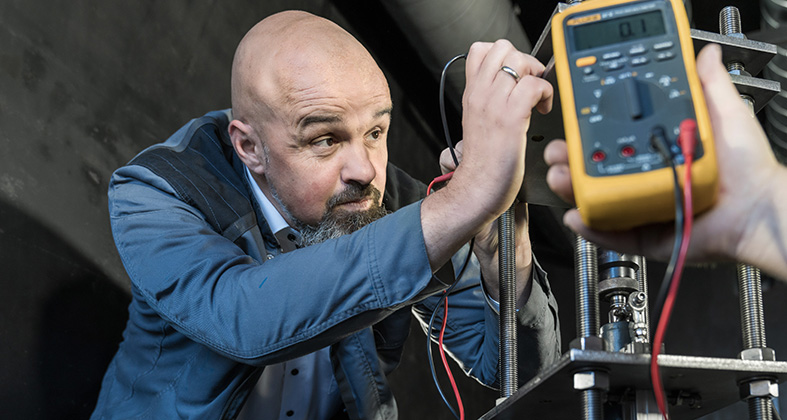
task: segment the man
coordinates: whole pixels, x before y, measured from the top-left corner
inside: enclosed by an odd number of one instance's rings
[[[250,30],[237,48],[232,71],[232,112],[214,112],[188,123],[163,144],[150,147],[114,174],[110,188],[110,215],[117,246],[132,283],[131,315],[118,352],[108,369],[93,418],[235,418],[258,383],[248,409],[263,418],[397,418],[397,409],[384,376],[397,365],[408,330],[410,305],[423,323],[439,297],[430,297],[454,282],[451,260],[458,271],[469,239],[478,236],[474,261],[453,295],[446,344],[465,370],[490,387],[498,381],[497,319],[492,300],[497,299],[494,220],[512,205],[524,175],[524,136],[533,107],[546,112],[551,105],[551,86],[536,77],[544,67],[506,42],[473,45],[468,55],[464,121],[464,157],[450,184],[423,200],[424,187],[387,163],[386,143],[392,105],[385,77],[360,43],[334,23],[303,12],[285,12],[268,17]],[[527,378],[559,355],[556,306],[543,273],[533,264],[524,216],[518,219],[518,295],[522,361],[520,378]],[[292,387],[287,378],[305,376],[310,379]],[[508,65],[521,79],[499,69]],[[479,273],[484,273],[486,292],[482,291]]]
[[[715,205],[696,219],[687,258],[693,261],[730,260],[742,262],[758,267],[776,278],[787,281],[787,196],[781,192],[787,180],[787,169],[778,163],[756,118],[752,117],[740,98],[721,62],[721,51],[718,45],[709,45],[700,52],[697,59],[697,70],[702,83],[714,134],[718,159],[720,183],[719,196]],[[624,232],[597,232],[584,226],[576,209],[565,213],[564,221],[567,226],[587,239],[608,248],[664,260],[668,259],[673,240],[672,232],[662,226],[647,226]],[[545,160],[550,166],[547,178],[550,187],[567,201],[574,202],[565,142],[557,141],[549,144],[545,150]]]

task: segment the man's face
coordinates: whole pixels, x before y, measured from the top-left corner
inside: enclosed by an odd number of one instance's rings
[[[391,101],[386,81],[379,71],[341,73],[330,69],[321,72],[306,72],[291,76],[281,85],[285,88],[270,104],[271,116],[257,126],[263,146],[261,159],[265,161],[262,188],[292,225],[308,235],[310,227],[315,227],[322,222],[332,224],[344,233],[356,230],[359,226],[381,216],[382,193],[385,189],[387,156],[387,136],[391,118]]]

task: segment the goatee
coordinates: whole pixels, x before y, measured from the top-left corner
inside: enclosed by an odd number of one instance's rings
[[[329,239],[336,238],[356,231],[374,221],[383,217],[388,213],[384,206],[380,204],[380,191],[370,184],[363,186],[359,184],[349,184],[348,188],[342,192],[332,197],[326,205],[326,210],[318,225],[310,225],[297,221],[297,228],[301,234],[302,246],[307,246],[323,242]],[[349,211],[336,208],[345,203],[359,201],[363,199],[369,199],[372,203],[369,209],[361,211]]]

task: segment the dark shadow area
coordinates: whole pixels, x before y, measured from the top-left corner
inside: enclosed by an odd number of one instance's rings
[[[117,348],[127,317],[128,294],[113,283],[75,250],[47,227],[6,203],[0,201],[0,265],[2,269],[2,282],[6,288],[0,311],[0,334],[3,338],[0,353],[5,368],[0,371],[0,404],[4,419],[87,419],[94,407],[103,374]]]

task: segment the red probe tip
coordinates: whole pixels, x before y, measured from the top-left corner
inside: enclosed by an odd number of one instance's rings
[[[693,157],[696,145],[696,138],[697,124],[695,120],[690,118],[687,118],[680,123],[680,129],[679,140],[678,142],[684,155],[691,154]]]

